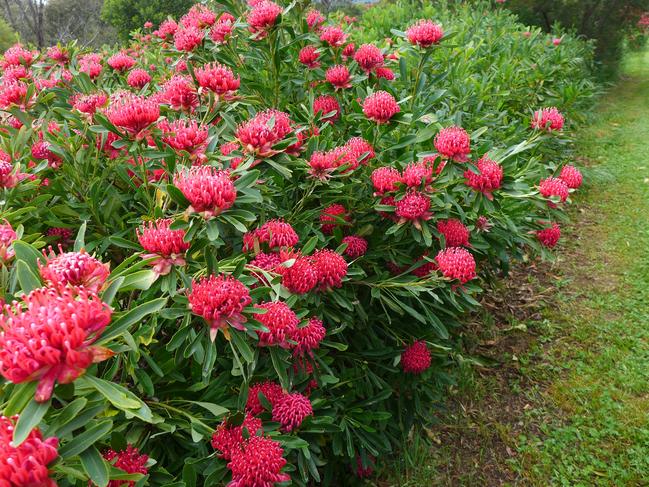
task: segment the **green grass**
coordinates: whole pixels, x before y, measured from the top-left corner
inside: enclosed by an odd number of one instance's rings
[[[441,424],[426,433],[430,441],[413,441],[387,485],[418,486],[443,485],[624,486],[649,485],[649,52],[628,57],[625,77],[604,97],[593,124],[581,133],[578,152],[585,158],[585,185],[575,199],[572,223],[565,226],[563,247],[548,276],[534,284],[537,290],[552,289],[541,308],[541,316],[492,329],[489,320],[480,339],[491,338],[509,343],[498,359],[505,365],[488,372],[467,367]]]

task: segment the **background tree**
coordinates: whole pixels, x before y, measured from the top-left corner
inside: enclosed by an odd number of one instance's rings
[[[101,19],[100,15],[104,2],[103,0],[49,0],[45,13],[46,35],[49,43],[53,44],[57,42],[66,43],[76,39],[82,45],[98,46],[104,44],[112,44],[118,39],[114,28]]]
[[[47,0],[2,0],[2,5],[4,16],[16,32],[18,32],[23,41],[35,43],[40,49],[46,45],[45,32],[45,12]]]
[[[4,51],[9,47],[16,42],[17,38],[16,32],[10,26],[4,19],[0,18],[0,51]]]
[[[194,0],[105,0],[102,11],[102,19],[112,25],[122,39],[128,39],[130,32],[134,30],[142,27],[145,22],[150,21],[157,25],[164,20],[170,15],[177,18],[186,13],[191,6],[196,3]]]

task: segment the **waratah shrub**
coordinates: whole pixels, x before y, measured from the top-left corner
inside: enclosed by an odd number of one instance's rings
[[[197,5],[181,18],[136,32],[130,45],[91,53],[72,44],[38,52],[16,44],[1,59],[0,110],[0,274],[3,308],[0,318],[1,431],[0,484],[10,486],[221,485],[259,487],[292,481],[294,485],[345,485],[363,481],[399,446],[415,424],[425,421],[453,379],[454,349],[463,315],[478,306],[477,293],[514,260],[555,246],[563,213],[583,177],[567,158],[570,128],[582,113],[592,88],[575,58],[588,48],[567,36],[558,50],[539,35],[524,36],[525,28],[501,11],[441,8],[394,23],[389,41],[349,19],[340,22],[291,3],[266,1]]]

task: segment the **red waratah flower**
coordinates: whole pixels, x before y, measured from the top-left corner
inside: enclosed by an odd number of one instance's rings
[[[498,163],[490,159],[485,155],[475,164],[479,172],[477,174],[471,170],[464,171],[465,184],[474,190],[483,193],[489,200],[493,200],[492,192],[500,188],[502,183],[503,175],[503,169]]]
[[[56,286],[60,285],[65,286],[82,286],[86,289],[91,292],[97,293],[103,286],[110,273],[108,264],[104,264],[90,255],[84,250],[77,252],[62,252],[57,256],[50,246],[49,254],[43,253],[46,258],[46,263],[44,264],[39,261],[39,268],[41,276],[46,283],[50,286]]]
[[[248,288],[234,277],[227,275],[221,274],[203,277],[198,281],[193,280],[191,292],[188,296],[189,306],[193,313],[204,318],[210,326],[210,339],[214,340],[219,329],[223,330],[225,336],[229,337],[228,325],[243,331],[246,319],[241,313],[244,308],[252,302]]]
[[[273,149],[273,145],[284,139],[292,130],[290,117],[287,113],[272,109],[258,113],[251,119],[239,125],[236,132],[237,138],[241,144],[244,151],[262,157],[268,157],[278,152]]]
[[[354,55],[354,59],[361,69],[368,73],[383,65],[384,61],[383,54],[379,48],[372,44],[362,44],[356,51]]]
[[[488,232],[492,225],[489,221],[488,218],[483,215],[480,215],[476,220],[476,224],[475,224],[478,231],[483,232]]]
[[[310,257],[302,256],[296,256],[293,264],[289,267],[280,267],[277,269],[282,275],[282,285],[292,293],[297,294],[305,294],[310,291],[318,284],[319,278],[319,274]]]
[[[320,222],[322,226],[321,229],[324,234],[331,235],[336,227],[342,225],[346,225],[351,219],[345,207],[340,204],[333,204],[322,210],[319,217]]]
[[[15,384],[34,381],[39,381],[34,399],[39,402],[45,402],[51,397],[55,382],[66,384],[76,380],[93,363],[107,359],[113,354],[109,349],[91,346],[100,336],[110,321],[112,311],[97,295],[83,288],[39,288],[6,306],[0,320],[0,374],[7,380]]]
[[[108,97],[103,93],[97,93],[93,94],[85,95],[80,94],[74,97],[71,101],[72,107],[83,113],[92,115],[96,112],[98,108],[104,107],[108,101]]]
[[[441,130],[435,137],[434,141],[434,145],[437,151],[443,156],[458,162],[467,162],[470,151],[470,138],[468,133],[460,127],[452,126]]]
[[[190,248],[190,243],[183,240],[185,236],[185,231],[181,229],[177,230],[170,229],[172,219],[159,219],[154,222],[150,221],[141,228],[137,230],[137,234],[140,244],[147,253],[142,256],[145,259],[156,258],[150,263],[154,268],[154,272],[158,275],[165,275],[169,273],[172,266],[184,266],[186,263],[184,258],[186,251]]]
[[[296,343],[293,347],[293,353],[297,356],[304,356],[306,353],[312,355],[312,351],[319,348],[320,342],[326,337],[326,331],[322,321],[314,317],[309,319],[307,326],[298,327],[291,337]]]
[[[181,25],[188,27],[192,26],[198,28],[205,28],[211,26],[216,20],[216,13],[214,12],[204,5],[197,4],[192,6],[188,12],[180,20]]]
[[[344,254],[352,258],[356,258],[360,257],[366,253],[368,246],[368,242],[364,238],[357,236],[351,235],[343,238],[342,243],[346,243],[347,247],[344,252]]]
[[[550,177],[540,181],[539,188],[541,195],[547,198],[558,197],[561,203],[565,202],[569,195],[569,188],[565,181],[558,178]],[[553,208],[557,206],[554,202],[548,200],[548,205]]]
[[[375,157],[375,152],[373,146],[366,140],[361,137],[351,137],[346,143],[344,147],[356,160],[356,165],[353,167],[356,168],[358,164],[366,164]]]
[[[371,178],[375,192],[375,196],[383,195],[387,193],[396,191],[398,188],[398,184],[403,182],[402,177],[399,171],[392,167],[384,166],[376,169],[371,173]]]
[[[328,180],[332,173],[338,166],[336,159],[332,151],[324,152],[317,151],[311,154],[309,162],[310,169],[309,170],[309,174],[314,177],[323,181]]]
[[[333,85],[336,90],[340,89],[351,88],[351,76],[349,71],[347,67],[343,65],[336,65],[327,69],[325,76],[326,80]]]
[[[152,99],[134,95],[129,93],[126,93],[112,100],[106,111],[106,115],[111,123],[117,127],[123,129],[137,140],[141,140],[147,135],[146,131],[153,123],[157,121],[160,115],[160,109],[158,103]]]
[[[403,172],[402,178],[402,182],[408,186],[408,187],[418,189],[423,187],[425,189],[429,188],[433,180],[433,166],[423,161],[418,162],[414,162],[407,165]]]
[[[552,42],[554,46],[559,46],[561,44],[562,40],[562,38],[554,38],[553,37]]]
[[[14,171],[14,167],[11,162],[4,160],[0,160],[0,188],[10,188],[15,187],[18,182],[27,175],[18,174]]]
[[[426,371],[431,366],[431,355],[425,342],[423,341],[415,341],[413,344],[404,349],[401,355],[401,365],[404,372],[412,374],[420,374]]]
[[[146,475],[148,472],[147,464],[149,457],[145,454],[141,454],[138,449],[129,444],[126,449],[118,452],[111,449],[103,453],[103,457],[115,467],[129,474],[141,474]],[[121,480],[113,480],[108,483],[108,487],[119,487],[123,486],[134,487],[136,483],[135,481]]]
[[[406,34],[411,44],[426,48],[439,43],[444,35],[443,31],[440,25],[436,24],[430,20],[420,20],[407,29]]]
[[[227,19],[223,19],[224,14],[219,21],[214,24],[211,29],[209,34],[211,39],[217,44],[223,44],[227,42],[231,35],[234,27],[234,22]]]
[[[565,182],[570,189],[576,189],[580,187],[582,183],[583,179],[581,172],[575,167],[571,165],[566,165],[561,170],[559,178]]]
[[[54,238],[56,242],[64,248],[70,243],[72,236],[72,232],[71,228],[57,227],[47,229],[46,236]]]
[[[178,29],[178,24],[172,19],[167,19],[161,23],[157,31],[154,32],[154,36],[155,35],[162,39],[168,39],[172,37]]]
[[[13,80],[11,81],[4,82],[0,88],[0,108],[5,109],[13,106],[17,106],[24,109],[28,103],[27,97],[28,85],[22,81]]]
[[[320,40],[328,44],[332,47],[340,47],[346,42],[347,36],[341,28],[337,26],[326,26],[321,29],[320,34]]]
[[[315,116],[320,118],[324,122],[328,121],[334,123],[340,118],[341,108],[336,98],[330,95],[324,95],[316,98],[313,103],[313,111]]]
[[[174,40],[174,45],[177,50],[185,52],[191,52],[202,43],[205,34],[203,30],[193,26],[179,28],[173,36]]]
[[[248,14],[246,20],[249,26],[249,31],[256,35],[256,39],[260,39],[266,37],[268,29],[269,29],[275,24],[277,19],[282,12],[282,8],[274,2],[268,0],[264,0],[256,5]]]
[[[15,416],[11,418],[0,416],[0,484],[4,487],[57,487],[57,483],[49,477],[48,465],[58,457],[58,446],[59,442],[57,438],[51,437],[44,440],[39,427],[33,428],[25,440],[17,448],[13,442],[13,436],[19,417]]]
[[[157,102],[163,104],[168,105],[175,110],[183,110],[190,111],[198,105],[198,94],[190,77],[176,75],[171,78],[161,86],[160,91],[153,97]]]
[[[252,233],[253,240],[267,244],[269,249],[288,247],[292,247],[298,243],[299,237],[291,225],[282,219],[271,219],[264,224]],[[244,245],[244,250],[253,250],[254,246]]]
[[[374,121],[379,124],[387,123],[394,115],[400,112],[400,108],[395,99],[392,95],[384,91],[377,91],[365,99],[363,103],[363,112],[367,118]]]
[[[342,52],[342,56],[344,60],[346,60],[353,57],[355,52],[355,44],[353,43],[348,43],[344,48]]]
[[[476,263],[471,253],[465,249],[460,247],[449,247],[440,251],[435,258],[439,269],[446,278],[459,280],[462,285],[476,277]]]
[[[460,220],[454,219],[449,219],[447,220],[439,220],[437,223],[437,230],[443,235],[444,235],[446,247],[470,247],[469,240],[470,233],[468,229]]]
[[[325,22],[324,16],[318,10],[312,9],[307,12],[306,19],[307,25],[310,30],[318,30],[321,25]]]
[[[561,231],[559,225],[553,222],[550,227],[545,228],[537,231],[537,237],[541,244],[546,247],[551,248],[555,247],[559,240],[561,235]]]
[[[273,406],[272,413],[272,420],[281,423],[281,430],[288,433],[299,427],[305,418],[314,414],[310,400],[305,396],[299,393],[285,394],[277,400]]]
[[[277,301],[260,303],[255,306],[258,308],[265,309],[267,313],[254,315],[257,320],[269,330],[268,332],[258,330],[257,333],[259,337],[259,346],[265,346],[278,345],[284,348],[288,348],[290,346],[287,340],[291,337],[297,328],[299,320],[294,312],[283,302]]]
[[[213,92],[227,100],[232,99],[235,93],[238,89],[240,85],[240,78],[235,76],[229,67],[216,63],[209,63],[195,70],[195,75],[199,85],[204,88]]]
[[[564,118],[557,108],[553,107],[548,108],[544,108],[536,111],[532,117],[531,126],[533,129],[537,129],[551,131],[558,131],[562,129],[564,124]]]
[[[347,263],[341,255],[330,249],[322,249],[316,251],[313,255],[313,262],[319,277],[319,286],[322,291],[334,288],[342,287],[342,280],[347,274]]]
[[[423,263],[413,270],[410,273],[420,278],[425,278],[429,276],[433,271],[437,270],[438,266],[434,261],[432,262],[427,259],[428,251],[426,251],[422,256],[418,257],[415,261],[411,266],[407,266],[403,268],[398,268],[397,274],[402,273],[410,267],[417,264]]]
[[[365,467],[363,465],[362,459],[360,455],[356,455],[356,468],[354,472],[357,477],[362,479],[371,477],[374,473],[374,469],[373,466],[375,462],[374,456],[368,455],[368,461]]]
[[[2,61],[2,67],[5,68],[12,66],[23,64],[28,66],[32,64],[39,52],[26,50],[20,43],[16,43],[5,51]]]
[[[430,219],[432,216],[430,209],[431,202],[429,196],[417,191],[410,191],[400,200],[396,202],[395,215],[399,218],[399,222],[403,223],[407,221],[411,221],[417,229],[421,229],[421,222]]]
[[[395,79],[395,74],[390,68],[384,67],[377,67],[374,72],[375,76],[378,78],[387,79],[385,80],[391,81]]]
[[[164,119],[158,123],[158,128],[163,132],[162,141],[176,151],[184,151],[188,153],[192,159],[203,159],[205,150],[207,146],[208,131],[206,127],[201,127],[196,120],[190,119],[179,119],[172,122]]]
[[[228,418],[224,419],[218,427],[212,437],[211,444],[214,449],[219,452],[219,457],[227,460],[231,460],[233,456],[239,451],[246,440],[243,435],[244,427],[247,431],[248,437],[255,436],[262,428],[262,421],[247,412],[241,425],[236,426],[228,423]]]
[[[310,69],[314,69],[320,66],[319,59],[320,55],[316,47],[310,45],[303,48],[299,51],[298,59],[300,63],[306,66]]]
[[[227,171],[219,170],[211,166],[193,166],[174,175],[174,185],[178,187],[190,204],[188,211],[199,213],[205,218],[211,218],[232,207],[236,199],[236,188]]]
[[[268,437],[260,436],[251,436],[244,444],[241,450],[237,450],[227,466],[232,471],[232,480],[227,487],[274,487],[276,483],[289,481],[291,477],[287,474],[282,474],[281,470],[285,465],[287,460],[283,458],[284,451],[279,443]]]
[[[129,74],[127,78],[127,82],[129,86],[136,88],[141,88],[151,81],[151,77],[147,71],[143,69],[133,69]]]
[[[12,243],[17,239],[17,234],[9,223],[0,224],[0,263],[6,263],[14,257],[15,253],[13,249]]]
[[[117,71],[122,72],[128,70],[136,64],[136,60],[126,54],[121,52],[114,55],[107,60],[107,64],[112,68]]]
[[[264,381],[266,382],[257,383],[250,386],[246,403],[246,410],[255,415],[259,415],[265,410],[259,398],[260,392],[272,407],[277,401],[280,398],[284,395],[284,392],[279,384],[271,381]]]

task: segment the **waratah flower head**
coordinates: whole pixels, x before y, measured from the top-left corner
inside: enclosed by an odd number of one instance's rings
[[[0,188],[11,188],[15,187],[18,182],[27,175],[24,174],[19,174],[14,171],[14,167],[10,161],[4,160],[0,160]]]
[[[122,72],[128,70],[136,64],[136,60],[126,54],[122,52],[120,52],[110,57],[107,61],[107,64],[112,68],[117,71]]]
[[[224,419],[218,427],[212,437],[211,444],[214,449],[219,453],[219,457],[227,460],[231,460],[233,456],[239,451],[246,441],[243,434],[244,428],[247,432],[247,437],[255,436],[262,428],[262,421],[247,412],[241,425],[231,425],[228,418]]]
[[[166,118],[158,123],[158,128],[163,132],[162,141],[176,151],[183,151],[188,153],[192,159],[204,159],[204,153],[207,146],[208,131],[207,128],[200,126],[196,120],[192,119],[179,119],[169,122]]]
[[[227,42],[231,35],[233,31],[234,27],[234,22],[227,19],[223,19],[223,15],[222,18],[212,26],[209,34],[211,39],[217,44],[223,44]]]
[[[333,233],[334,229],[338,226],[347,224],[351,220],[351,216],[348,213],[347,209],[341,204],[333,204],[322,210],[319,217],[322,226],[321,229],[324,234],[329,235]]]
[[[316,151],[311,154],[309,161],[310,170],[309,168],[309,174],[315,178],[325,181],[328,180],[332,173],[338,166],[335,154],[331,151],[326,152]]]
[[[232,480],[227,487],[274,487],[276,483],[290,481],[290,475],[281,473],[281,469],[285,466],[287,460],[283,458],[284,452],[280,444],[276,441],[264,436],[252,436],[244,443],[243,447],[234,454],[227,466],[232,472]]]
[[[319,10],[312,9],[307,12],[306,19],[307,24],[309,29],[313,31],[318,30],[325,21],[324,17]]]
[[[260,244],[266,244],[269,249],[291,247],[298,243],[299,237],[291,225],[282,219],[273,219],[266,222],[252,233],[252,245],[244,243],[244,250],[247,251],[253,250],[255,240]]]
[[[38,381],[35,397],[36,401],[45,402],[51,397],[55,382],[66,384],[76,380],[93,363],[109,358],[112,354],[108,349],[92,346],[110,321],[112,311],[96,294],[83,288],[39,288],[6,306],[0,320],[0,374],[7,380],[15,384],[34,381]]]
[[[368,242],[363,238],[355,235],[351,235],[343,238],[342,243],[346,243],[347,247],[344,252],[344,254],[352,258],[357,258],[362,256],[366,253],[368,246]]]
[[[180,28],[174,33],[174,45],[177,50],[185,52],[191,52],[202,43],[205,33],[202,29],[192,26]]]
[[[210,336],[213,341],[219,329],[223,330],[228,337],[228,325],[240,330],[244,329],[243,323],[247,320],[241,313],[252,301],[250,297],[249,290],[245,285],[232,276],[222,274],[203,277],[197,281],[192,281],[192,289],[188,296],[189,306],[193,314],[203,317],[208,323],[210,327]]]
[[[558,131],[562,129],[564,125],[564,117],[554,106],[549,108],[544,108],[536,111],[532,118],[531,125],[533,129],[552,131]]]
[[[160,115],[160,109],[158,103],[152,99],[134,95],[129,93],[124,93],[119,96],[111,100],[110,106],[106,109],[106,115],[111,123],[117,127],[126,130],[127,133],[138,140],[142,139],[148,134],[144,131],[157,121]]]
[[[257,320],[270,331],[257,331],[260,346],[267,346],[278,345],[284,348],[289,348],[288,338],[291,338],[299,323],[299,319],[286,303],[278,301],[260,303],[255,306],[258,308],[265,309],[266,313],[254,315]]]
[[[97,293],[102,288],[110,273],[108,264],[105,264],[93,257],[84,250],[77,252],[60,252],[58,256],[50,246],[49,253],[44,253],[46,260],[45,264],[39,261],[39,268],[41,276],[46,283],[50,286],[82,286],[91,292]]]
[[[42,433],[38,427],[32,429],[25,440],[17,448],[12,441],[16,425],[19,418],[15,416],[11,418],[0,415],[0,484],[4,487],[56,487],[58,483],[49,477],[48,465],[58,457],[58,439],[54,437],[43,439]]]
[[[470,169],[464,172],[465,184],[474,190],[483,193],[489,200],[493,199],[492,192],[500,188],[502,183],[503,175],[503,169],[498,163],[490,159],[485,154],[476,164],[479,173],[476,173]]]
[[[282,274],[282,285],[292,293],[297,294],[305,294],[312,290],[318,284],[319,276],[317,269],[313,263],[311,258],[306,256],[298,255],[290,267],[280,267],[276,270]]]
[[[134,88],[141,88],[148,84],[152,79],[150,75],[146,70],[142,69],[135,69],[131,71],[130,70],[127,80],[128,85]]]
[[[374,473],[374,469],[373,467],[375,463],[375,459],[372,455],[368,455],[367,463],[364,467],[363,464],[362,459],[360,455],[356,455],[356,468],[354,469],[354,473],[359,479],[367,478],[371,477]]]
[[[341,108],[336,98],[330,95],[323,95],[316,98],[313,103],[313,112],[315,116],[323,121],[327,121],[334,123],[340,118]]]
[[[466,226],[458,219],[449,219],[447,220],[439,220],[437,223],[437,230],[443,235],[444,235],[446,247],[466,247],[470,246],[469,241],[470,232]]]
[[[37,56],[39,52],[26,50],[20,43],[16,43],[5,51],[2,60],[2,67],[5,68],[9,66],[15,66],[23,64],[28,66],[32,64]]]
[[[366,140],[361,137],[353,137],[348,140],[344,146],[356,160],[355,169],[360,164],[366,164],[375,157],[375,151],[373,146]]]
[[[376,168],[371,174],[371,178],[375,192],[374,195],[383,195],[386,193],[397,191],[398,187],[398,184],[403,182],[400,172],[395,168],[387,166]]]
[[[272,413],[272,417],[273,421],[279,422],[281,426],[282,431],[289,433],[300,426],[305,418],[314,414],[310,400],[305,396],[299,393],[285,394],[277,400],[273,406]]]
[[[189,212],[196,212],[207,218],[211,218],[232,207],[236,199],[236,188],[228,172],[209,166],[193,166],[174,175],[174,183],[190,203]]]
[[[541,244],[546,247],[551,248],[555,247],[559,240],[561,235],[561,231],[559,225],[553,222],[550,226],[543,229],[537,231],[537,237]]]
[[[404,349],[401,356],[401,365],[405,373],[416,374],[420,374],[426,371],[431,366],[431,355],[425,342],[423,341],[415,341],[413,344]]]
[[[340,47],[346,42],[347,36],[341,28],[337,26],[326,26],[321,29],[320,34],[320,40],[325,43],[330,45],[332,47]]]
[[[355,53],[355,44],[353,43],[348,43],[344,48],[342,52],[343,61],[353,57]]]
[[[326,79],[336,90],[340,89],[351,88],[351,75],[347,67],[343,65],[335,65],[329,68],[328,68],[325,74]]]
[[[10,81],[4,82],[0,88],[0,108],[6,109],[13,106],[24,108],[29,104],[29,100],[27,98],[28,86],[25,82],[17,80],[12,80]]]
[[[324,291],[329,289],[341,287],[343,278],[347,275],[347,263],[341,255],[330,249],[322,249],[316,251],[313,255],[313,262],[319,277],[319,288]]]
[[[278,152],[272,146],[279,142],[292,132],[292,123],[288,114],[284,112],[272,109],[258,113],[251,119],[239,125],[236,132],[237,138],[241,144],[244,151],[262,157],[268,157]]]
[[[316,47],[311,45],[308,45],[301,49],[298,55],[298,59],[300,63],[306,66],[310,69],[314,69],[320,66],[321,63],[319,61],[320,55]]]
[[[326,330],[322,321],[314,317],[309,319],[308,324],[305,326],[297,328],[291,337],[293,341],[298,342],[293,347],[293,351],[294,355],[301,356],[308,354],[312,355],[312,351],[319,348],[320,343],[326,337]]]
[[[255,415],[259,415],[265,410],[259,398],[261,393],[272,407],[285,393],[279,383],[268,381],[264,381],[250,386],[246,403],[246,410]]]
[[[449,247],[440,251],[435,258],[439,269],[446,278],[459,280],[462,285],[476,277],[476,263],[471,253],[465,249],[460,247]]]
[[[411,44],[426,48],[439,43],[443,37],[444,33],[440,25],[436,24],[430,20],[422,20],[424,19],[418,21],[406,30],[406,35]]]
[[[383,66],[381,67],[377,67],[374,72],[374,74],[377,78],[384,79],[391,81],[395,79],[395,74],[390,68]]]
[[[383,65],[384,61],[383,54],[379,48],[372,44],[362,44],[356,51],[354,55],[354,59],[359,66],[366,72],[368,73]]]
[[[414,162],[407,165],[403,172],[402,178],[402,182],[411,188],[418,189],[425,188],[423,189],[429,188],[433,180],[433,166],[425,162],[427,161],[420,161],[418,162]]]
[[[256,38],[260,39],[266,37],[268,30],[276,23],[277,19],[282,12],[282,8],[274,2],[267,0],[263,0],[251,9],[247,16],[246,20],[249,26],[250,32],[256,34]]]
[[[566,165],[561,170],[559,178],[565,182],[570,189],[576,189],[580,187],[583,181],[583,177],[580,171],[575,167],[571,165]]]
[[[138,240],[147,254],[142,255],[144,259],[156,258],[151,264],[157,275],[165,275],[169,273],[173,265],[182,266],[186,263],[184,257],[186,251],[190,248],[190,243],[184,241],[185,231],[181,229],[173,230],[170,227],[172,219],[159,219],[155,221],[150,221],[137,231]]]
[[[227,100],[233,98],[235,93],[239,89],[240,83],[240,78],[234,74],[229,67],[216,63],[209,63],[195,70],[195,75],[199,85],[203,88],[213,92]]]
[[[569,195],[569,187],[564,180],[557,178],[551,177],[541,180],[539,185],[539,189],[542,196],[546,198],[559,198],[560,202],[562,203],[566,201]],[[548,200],[548,205],[553,208],[557,206],[554,202]]]
[[[129,444],[125,450],[118,451],[110,450],[103,453],[103,457],[115,467],[129,474],[141,474],[146,475],[148,471],[147,463],[149,458],[146,454],[141,454],[138,449]],[[136,481],[121,480],[113,480],[108,483],[108,487],[135,487]]]
[[[185,27],[195,27],[200,29],[209,27],[216,22],[216,13],[204,5],[200,4],[197,4],[192,6],[188,12],[180,18],[180,23]]]
[[[413,265],[422,263],[418,267],[411,271],[411,275],[412,274],[420,278],[426,278],[434,271],[438,269],[436,262],[432,262],[425,258],[429,255],[427,250],[424,254],[417,258],[413,264],[404,268],[399,270],[398,274],[403,272]]]
[[[467,162],[470,151],[470,138],[468,133],[464,129],[454,126],[442,129],[435,137],[434,144],[437,151],[443,156],[458,162]]]
[[[92,115],[100,108],[104,107],[108,101],[108,97],[103,93],[95,93],[86,95],[80,94],[74,97],[71,101],[73,108],[85,114]]]
[[[171,78],[161,86],[160,91],[153,97],[158,103],[166,105],[175,110],[181,110],[190,111],[198,105],[198,96],[197,91],[190,77],[177,75]]]
[[[486,216],[482,215],[476,219],[476,229],[481,232],[488,232],[492,226],[492,225]]]
[[[410,191],[400,200],[396,202],[395,214],[400,220],[402,222],[410,221],[414,224],[416,228],[421,228],[421,222],[430,219],[432,216],[430,209],[431,202],[428,196],[418,191]]]
[[[363,103],[363,112],[367,118],[374,121],[379,124],[387,123],[393,116],[400,112],[400,108],[395,98],[390,94],[384,91],[377,91],[366,98]]]
[[[178,29],[178,24],[172,19],[167,19],[161,23],[158,29],[153,34],[157,36],[162,39],[168,39],[172,38],[175,33]]]

